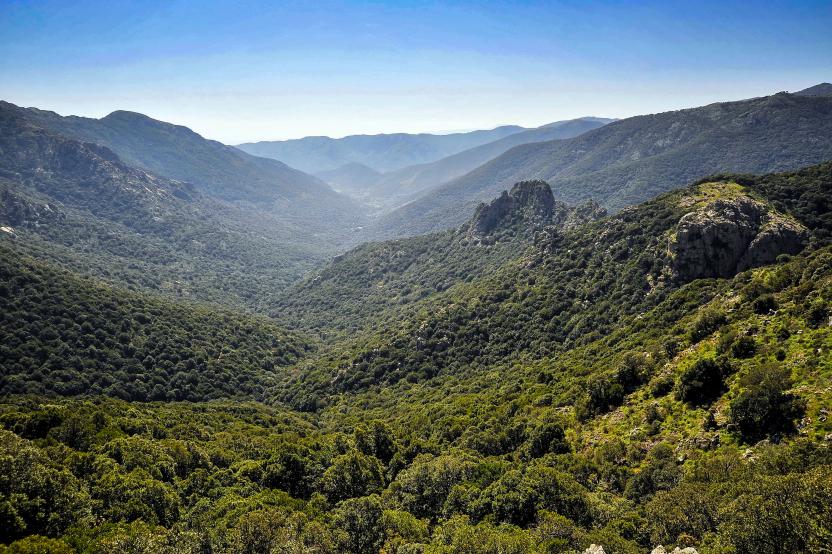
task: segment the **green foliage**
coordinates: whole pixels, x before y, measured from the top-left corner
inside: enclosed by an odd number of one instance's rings
[[[727,321],[725,314],[720,310],[711,308],[702,312],[696,320],[690,332],[690,341],[696,343],[709,336],[722,327]]]
[[[730,421],[737,426],[744,440],[748,442],[755,442],[767,436],[792,433],[795,429],[795,421],[803,414],[803,406],[800,400],[788,392],[792,385],[788,368],[770,366],[754,367],[742,380],[743,391],[730,403]]]
[[[694,364],[684,371],[680,377],[677,390],[677,396],[680,400],[695,405],[703,405],[712,402],[724,391],[724,381],[731,369],[726,359],[701,358],[697,360]]]
[[[308,349],[299,339],[264,319],[196,306],[177,305],[160,298],[122,291],[60,271],[0,247],[0,275],[4,284],[0,292],[1,322],[0,392],[72,395],[94,393],[138,400],[197,400],[234,396],[260,397],[278,369],[294,362]],[[61,429],[62,433],[83,433],[80,429]]]
[[[342,500],[364,496],[381,490],[384,484],[383,468],[378,459],[373,456],[369,456],[356,451],[352,451],[345,454],[338,456],[332,460],[332,465],[324,472],[321,482],[321,488],[331,502],[336,503]]]
[[[543,233],[519,261],[379,316],[390,327],[335,338],[314,353],[268,319],[120,291],[2,249],[0,378],[5,396],[0,403],[0,541],[10,548],[50,548],[92,553],[381,552],[581,552],[594,542],[609,552],[647,552],[656,545],[695,545],[704,552],[785,552],[818,549],[830,541],[830,461],[828,449],[832,331],[815,309],[832,300],[832,249],[815,233],[807,251],[731,278],[678,283],[666,280],[666,242],[686,202],[702,200],[693,188],[577,230]],[[309,414],[246,400],[282,398],[308,401]],[[159,396],[106,397],[146,383],[160,386]],[[816,204],[800,203],[795,216],[813,213]],[[9,395],[16,391],[49,392],[52,396]],[[737,188],[708,185],[709,194]],[[677,380],[679,398],[666,394]]]

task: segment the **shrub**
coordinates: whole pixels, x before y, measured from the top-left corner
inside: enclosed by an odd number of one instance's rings
[[[753,303],[753,309],[756,314],[763,315],[769,314],[769,313],[778,309],[778,303],[772,294],[767,294],[757,298]]]
[[[745,389],[730,403],[730,420],[737,426],[743,439],[749,442],[755,442],[765,437],[780,433],[790,433],[794,431],[794,420],[802,414],[803,407],[799,400],[787,392],[791,385],[791,381],[787,368],[762,367],[753,369],[741,382]]]
[[[681,375],[678,386],[677,395],[679,400],[695,405],[703,405],[708,404],[717,398],[724,391],[724,378],[729,367],[724,360],[716,360],[708,358],[698,360]]]
[[[690,341],[695,344],[710,335],[716,331],[728,321],[724,313],[714,308],[710,308],[703,311],[696,320],[690,332]]]
[[[736,340],[731,346],[731,353],[734,358],[745,359],[752,357],[756,353],[757,347],[754,337],[744,336]]]

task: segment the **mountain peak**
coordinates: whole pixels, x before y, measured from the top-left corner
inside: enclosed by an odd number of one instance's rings
[[[479,205],[469,225],[468,235],[473,237],[480,238],[491,234],[498,229],[520,221],[527,225],[538,226],[544,225],[550,221],[555,210],[556,204],[549,184],[544,181],[535,180],[517,182],[510,191],[504,191],[499,197],[487,204],[483,203]]]
[[[795,95],[804,96],[832,96],[832,83],[823,82],[807,88],[800,91],[794,93]]]

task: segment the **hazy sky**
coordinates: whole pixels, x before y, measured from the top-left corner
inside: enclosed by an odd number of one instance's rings
[[[229,143],[319,135],[341,136],[356,133],[446,131],[491,127],[508,123],[530,126],[585,115],[622,117],[798,89],[832,79],[832,0],[779,2],[690,1],[630,2],[292,2],[200,1],[86,2],[79,0],[32,2],[0,0],[0,97],[16,104],[54,110],[60,113],[99,117],[120,108],[188,126],[208,137]]]

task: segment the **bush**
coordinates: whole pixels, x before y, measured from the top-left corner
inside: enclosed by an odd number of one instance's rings
[[[579,401],[576,406],[576,414],[579,419],[586,420],[595,415],[607,412],[623,403],[625,392],[624,387],[616,380],[609,376],[601,376],[591,379],[588,383],[586,389],[586,393]]]
[[[746,359],[751,357],[756,353],[757,347],[756,342],[753,337],[743,336],[736,340],[731,346],[731,353],[733,357],[740,359]]]
[[[762,315],[766,315],[778,309],[778,303],[772,294],[767,294],[757,298],[753,303],[753,309],[756,314]]]
[[[696,320],[690,332],[690,342],[697,343],[716,331],[728,321],[724,313],[714,308],[710,308],[703,311]]]
[[[803,410],[802,405],[798,399],[786,391],[792,386],[788,370],[784,368],[764,367],[753,369],[742,381],[745,390],[730,403],[730,421],[737,426],[743,439],[748,442],[755,442],[763,438],[777,434],[787,434],[794,431],[794,420],[800,416]]]
[[[724,378],[728,373],[729,365],[723,360],[716,360],[708,358],[698,360],[681,375],[677,392],[678,399],[693,405],[703,405],[708,404],[720,396],[724,389]]]

